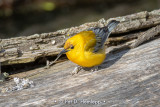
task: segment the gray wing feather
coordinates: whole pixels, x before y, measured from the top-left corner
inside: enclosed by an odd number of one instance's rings
[[[91,30],[95,33],[97,42],[96,43],[94,50],[94,53],[98,52],[99,50],[103,48],[105,42],[109,36],[111,32],[120,22],[115,20],[111,20],[107,25],[107,26],[100,28],[92,28]]]

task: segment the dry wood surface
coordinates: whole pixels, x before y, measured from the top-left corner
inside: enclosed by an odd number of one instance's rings
[[[160,14],[160,10],[155,10],[151,12],[142,12],[130,15],[114,18],[121,21],[120,25],[114,30],[112,34],[116,36],[110,37],[106,44],[108,48],[106,48],[106,58],[103,64],[99,66],[99,70],[94,72],[83,70],[77,74],[72,76],[70,73],[76,65],[65,58],[65,60],[60,61],[49,68],[45,69],[42,67],[37,67],[33,69],[25,70],[22,72],[15,74],[9,76],[12,78],[16,77],[23,78],[28,78],[34,82],[35,86],[25,89],[18,91],[5,92],[6,87],[12,87],[16,84],[12,80],[4,82],[0,84],[0,106],[27,106],[43,106],[66,107],[98,107],[96,106],[109,107],[111,106],[116,107],[123,107],[127,106],[136,107],[158,107],[160,104],[160,38],[159,34]],[[2,66],[7,65],[19,64],[31,62],[34,62],[37,58],[49,56],[54,56],[61,51],[63,45],[66,39],[78,32],[85,30],[91,27],[100,27],[105,26],[108,20],[101,19],[101,21],[84,24],[78,27],[69,28],[64,30],[60,30],[56,32],[40,34],[36,34],[34,35],[0,40],[1,47],[0,60],[2,62]],[[146,41],[153,37],[154,37],[151,41]],[[142,43],[142,39],[147,42]],[[144,39],[144,35],[148,37]]]

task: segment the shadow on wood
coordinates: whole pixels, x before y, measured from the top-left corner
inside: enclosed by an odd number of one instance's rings
[[[130,49],[124,49],[126,50],[122,50],[118,53],[113,52],[115,51],[112,52],[111,50],[111,52],[106,54],[106,58],[104,62],[100,65],[100,69],[104,69],[109,67],[116,63],[123,55],[127,53]]]
[[[155,40],[151,41],[136,48],[129,50],[128,49],[119,51],[118,53],[112,53],[108,54],[108,57],[102,67],[103,68],[96,72],[89,72],[83,71],[76,75],[72,76],[70,75],[70,71],[76,66],[72,62],[68,61],[61,62],[54,65],[50,68],[46,70],[42,68],[35,69],[31,71],[42,71],[41,73],[29,78],[36,84],[35,87],[19,91],[16,91],[8,93],[1,93],[1,97],[0,100],[1,106],[43,106],[60,106],[67,107],[74,106],[78,107],[87,106],[93,107],[102,106],[106,107],[111,106],[144,106],[142,107],[151,106],[159,106],[160,94],[160,76],[159,72],[160,68],[160,38]],[[7,83],[3,86],[8,87],[12,83]],[[74,103],[75,100],[78,103]]]

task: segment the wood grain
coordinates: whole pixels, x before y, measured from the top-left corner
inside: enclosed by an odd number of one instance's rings
[[[108,107],[112,106],[117,107],[131,106],[136,107],[158,107],[160,104],[159,99],[160,101],[160,38],[159,38],[144,44],[138,47],[133,49],[125,49],[118,52],[113,52],[107,53],[107,57],[103,64],[99,68],[100,70],[95,72],[83,71],[76,75],[72,76],[71,77],[70,73],[76,65],[69,61],[65,61],[54,65],[50,68],[46,70],[42,68],[33,69],[39,71],[41,70],[42,72],[29,78],[35,83],[35,87],[19,91],[16,91],[8,93],[0,93],[0,105],[3,106],[48,106],[61,107],[59,106],[68,107],[95,107],[99,106],[104,107]],[[11,83],[7,83],[2,87],[6,87],[14,84],[10,82]],[[67,101],[75,101],[79,101],[75,104]],[[85,100],[90,104],[86,104]]]
[[[119,39],[122,39],[121,36],[125,37],[127,38],[123,38],[123,40],[127,41],[128,40],[133,39],[133,34],[136,30],[140,31],[140,29],[152,28],[152,27],[157,25],[160,24],[160,8],[159,10],[155,10],[150,12],[145,11],[125,16],[113,18],[107,20],[103,19],[98,20],[100,21],[94,22],[86,23],[76,27],[66,28],[68,29],[59,30],[55,32],[46,33],[30,35],[31,36],[23,36],[14,38],[4,39],[0,39],[0,52],[3,48],[4,52],[0,53],[0,61],[2,64],[2,66],[7,65],[12,65],[17,64],[28,63],[36,61],[39,58],[41,58],[49,56],[54,56],[58,54],[61,50],[65,41],[71,36],[72,36],[77,33],[82,31],[87,30],[92,27],[104,27],[108,22],[109,21],[113,19],[118,20],[121,22],[112,33],[113,34],[118,34],[118,38],[113,38],[116,40],[110,39],[112,44],[113,43]],[[137,32],[135,35],[136,37],[142,32]],[[130,34],[131,35],[127,37],[127,36],[128,34],[124,35],[124,33],[130,33]]]

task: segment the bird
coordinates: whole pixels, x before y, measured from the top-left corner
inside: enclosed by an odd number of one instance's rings
[[[55,60],[57,60],[62,54],[66,54],[69,60],[77,64],[78,65],[72,72],[72,74],[78,73],[81,69],[83,67],[87,68],[96,67],[101,64],[102,64],[106,57],[104,43],[105,45],[105,42],[111,33],[111,31],[121,22],[114,20],[110,20],[107,25],[103,27],[97,27],[91,28],[85,31],[78,33],[67,40],[64,45],[64,49],[60,52]]]

